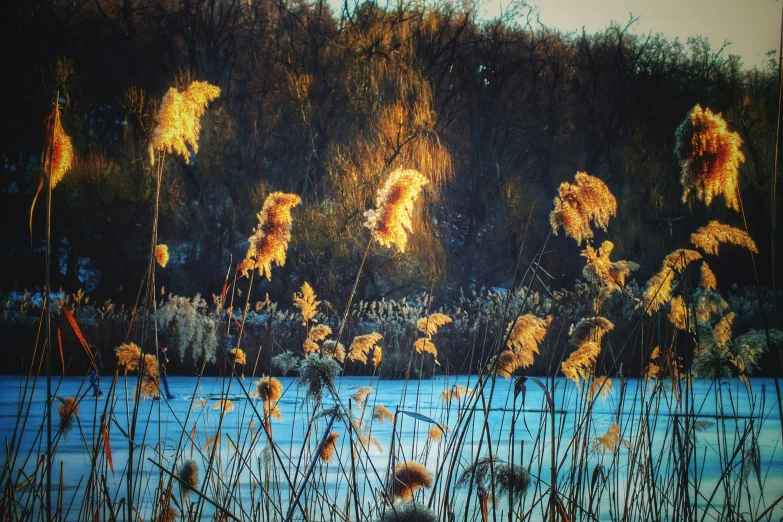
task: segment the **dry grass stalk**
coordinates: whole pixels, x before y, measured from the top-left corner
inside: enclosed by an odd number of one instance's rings
[[[414,492],[423,487],[429,488],[432,484],[432,475],[423,465],[414,461],[404,461],[398,463],[395,468],[393,490],[393,497],[408,500],[412,500]]]
[[[313,320],[317,312],[317,308],[320,303],[321,302],[316,300],[316,295],[309,283],[305,282],[301,288],[301,293],[294,293],[293,298],[293,305],[299,308],[303,319],[303,324],[305,324],[309,321]]]
[[[558,230],[562,227],[567,235],[576,240],[579,244],[593,237],[593,232],[590,225],[591,220],[599,228],[606,230],[610,219],[617,211],[617,204],[616,200],[605,184],[598,178],[583,172],[577,172],[574,183],[563,182],[559,188],[559,196],[554,199],[554,209],[550,215],[550,222],[553,233],[557,234]]]
[[[372,231],[372,236],[382,245],[389,247],[396,246],[401,253],[405,252],[407,246],[408,234],[414,233],[411,218],[414,204],[423,186],[428,184],[428,180],[416,170],[410,169],[398,169],[391,173],[377,195],[376,200],[377,209],[369,210],[364,214],[366,219],[365,226]]]
[[[252,269],[257,268],[260,276],[264,276],[271,281],[271,268],[273,262],[282,267],[286,260],[286,250],[291,237],[290,233],[292,220],[291,209],[302,201],[298,195],[279,192],[272,192],[266,199],[261,211],[257,215],[258,225],[249,239],[249,247],[245,257],[246,263],[242,264],[242,272],[246,277]]]
[[[383,337],[379,334],[374,332],[369,334],[357,336],[354,338],[349,348],[347,358],[350,361],[356,361],[366,365],[369,359],[367,359],[369,352]]]
[[[383,424],[385,420],[392,422],[394,421],[394,416],[385,406],[381,405],[376,405],[373,409],[372,415],[372,419],[378,421]]]
[[[426,336],[431,337],[437,332],[440,326],[452,323],[452,318],[444,314],[438,313],[433,313],[427,317],[419,319],[417,325],[418,330],[425,334]]]
[[[246,365],[246,353],[241,348],[235,348],[229,351],[230,354],[234,355],[235,359],[235,364],[240,365]]]
[[[719,113],[715,114],[708,108],[704,109],[697,104],[677,130],[677,138],[676,151],[679,157],[682,171],[681,183],[684,189],[682,201],[686,203],[690,193],[694,192],[697,198],[709,206],[716,195],[723,195],[727,207],[736,211],[740,210],[738,179],[738,170],[741,163],[746,160],[740,149],[742,141],[738,133],[729,131],[726,123]]]
[[[138,369],[141,358],[141,349],[135,343],[131,342],[129,343],[125,343],[116,348],[115,352],[118,359],[118,365],[124,368],[125,371],[133,371]]]
[[[162,268],[165,268],[169,260],[169,253],[167,245],[163,244],[159,244],[155,246],[155,251],[154,253],[156,261]]]
[[[336,448],[336,443],[340,436],[337,432],[333,432],[329,434],[329,435],[320,453],[320,459],[325,462],[331,462],[333,456]]]
[[[75,399],[71,397],[63,399],[60,397],[55,397],[62,403],[58,407],[58,412],[60,419],[60,429],[63,433],[67,433],[72,429],[74,420],[79,413],[79,409]]]
[[[148,149],[151,161],[154,164],[156,151],[179,154],[187,164],[190,160],[190,148],[195,155],[198,151],[198,138],[201,128],[201,118],[209,102],[217,98],[221,92],[219,88],[203,81],[196,81],[191,83],[185,91],[180,92],[175,88],[171,87],[161,101],[161,106],[156,118],[156,124]]]
[[[748,233],[740,229],[712,220],[709,224],[701,228],[691,235],[691,242],[698,248],[709,254],[715,255],[719,255],[718,251],[720,243],[728,243],[745,248],[752,252],[757,254],[759,252],[755,243]]]

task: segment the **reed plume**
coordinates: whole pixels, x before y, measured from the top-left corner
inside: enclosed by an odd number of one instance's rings
[[[363,408],[369,395],[372,391],[372,387],[368,386],[366,387],[362,387],[358,389],[356,393],[352,396],[353,400],[361,407]]]
[[[614,453],[618,451],[621,445],[629,446],[628,442],[621,437],[619,424],[612,423],[606,433],[595,438],[593,442],[593,449],[603,454],[607,451]]]
[[[331,328],[327,325],[317,325],[308,331],[308,336],[303,345],[305,358],[309,356],[310,353],[319,353],[321,349],[317,343],[324,340],[327,337],[332,334]]]
[[[124,368],[125,372],[137,370],[141,359],[141,350],[135,343],[131,342],[129,343],[125,343],[116,348],[115,351],[118,361],[118,365]]]
[[[466,387],[453,385],[451,388],[446,389],[441,392],[441,398],[442,402],[446,403],[455,400],[459,400],[463,397],[472,394],[472,391]]]
[[[333,456],[336,448],[336,443],[340,436],[337,432],[333,432],[329,434],[329,435],[320,453],[320,459],[324,462],[331,462]]]
[[[592,375],[592,368],[595,363],[600,352],[600,346],[598,342],[584,341],[578,345],[576,350],[572,352],[568,359],[561,364],[561,369],[564,376],[573,381],[578,387],[580,379],[589,379]]]
[[[671,308],[667,319],[679,330],[687,330],[689,325],[689,311],[688,306],[685,300],[682,296],[677,296],[671,300]]]
[[[382,362],[383,352],[382,348],[379,346],[375,346],[373,350],[373,357],[372,359],[374,367],[378,367],[381,362]]]
[[[212,408],[213,411],[220,410],[224,415],[234,410],[235,406],[232,400],[226,399],[221,399],[216,401]]]
[[[614,328],[614,323],[603,317],[588,317],[580,320],[573,328],[569,342],[574,346],[578,346],[584,342],[589,341],[600,343],[604,335]]]
[[[229,351],[230,354],[234,355],[235,364],[240,365],[246,365],[246,353],[241,348],[235,348]]]
[[[156,357],[150,354],[144,354],[144,372],[139,393],[142,399],[154,398],[158,398],[160,389],[159,382],[159,370],[158,361]]]
[[[700,253],[694,250],[686,249],[676,249],[676,250],[667,255],[664,261],[664,267],[668,267],[680,272],[682,272],[693,262],[703,258]]]
[[[259,398],[266,403],[278,402],[282,396],[283,387],[280,381],[274,377],[264,376],[256,384],[258,392]]]
[[[729,131],[726,122],[719,113],[715,114],[708,108],[703,109],[697,104],[677,129],[675,151],[679,158],[682,172],[681,181],[684,189],[682,201],[686,203],[690,193],[694,192],[699,199],[709,206],[715,196],[722,195],[728,208],[739,211],[740,207],[738,183],[738,170],[741,163],[745,161],[745,157],[740,149],[742,141],[738,133]]]
[[[385,420],[392,422],[394,421],[394,416],[385,406],[381,405],[376,405],[373,409],[372,415],[372,419],[378,421],[383,424]]]
[[[292,222],[291,209],[302,201],[298,195],[279,192],[273,192],[267,197],[261,210],[257,215],[258,225],[249,239],[249,246],[241,271],[246,276],[254,269],[258,269],[259,275],[271,280],[271,270],[273,261],[280,267],[284,266],[286,259],[286,250],[291,237],[290,231]]]
[[[169,258],[169,253],[167,245],[163,244],[156,245],[154,255],[157,263],[163,268],[165,268],[168,262]]]
[[[366,211],[364,215],[366,219],[365,226],[372,231],[372,235],[381,245],[389,247],[396,246],[401,253],[405,252],[407,246],[408,234],[414,233],[411,218],[414,204],[423,186],[428,184],[428,180],[416,170],[410,169],[397,169],[389,175],[383,186],[377,193],[376,202],[377,208]]]
[[[648,314],[652,315],[652,313],[656,312],[665,304],[671,301],[672,297],[672,286],[675,274],[674,269],[664,264],[663,268],[650,279],[647,284],[643,293],[643,303]]]
[[[603,402],[612,392],[612,379],[605,376],[595,377],[592,381],[591,385],[588,392],[588,398],[592,400],[596,393],[600,393]]]
[[[387,509],[384,516],[380,520],[380,522],[439,522],[440,518],[436,512],[419,503],[410,502],[406,502],[396,506],[392,509]]]
[[[717,290],[717,280],[715,275],[710,268],[708,264],[705,261],[700,268],[700,286],[705,289],[713,290]]]
[[[201,118],[209,102],[220,96],[220,88],[203,81],[193,81],[186,90],[181,92],[175,88],[171,87],[161,101],[161,106],[156,118],[156,125],[148,149],[151,161],[154,165],[156,151],[179,154],[186,163],[190,162],[191,148],[194,155],[198,152],[198,138],[201,128]]]
[[[620,261],[612,262],[609,257],[615,245],[610,241],[604,241],[597,250],[588,244],[581,254],[581,255],[587,259],[587,264],[583,270],[583,274],[587,280],[591,281],[602,288],[607,288],[610,294],[615,291],[621,291],[625,284],[627,276],[633,271],[638,269],[639,265],[633,262],[627,261]]]
[[[430,338],[437,332],[440,326],[452,323],[452,318],[444,314],[438,313],[434,313],[426,317],[418,320],[417,325],[418,330],[420,331]]]
[[[405,500],[412,500],[415,491],[423,487],[428,488],[432,486],[432,474],[421,464],[414,461],[404,461],[398,463],[395,468],[394,479],[392,490],[394,498],[401,498]]]
[[[198,466],[194,460],[189,459],[185,461],[179,471],[180,485],[183,493],[188,494],[195,490],[198,486],[199,474]]]
[[[440,424],[436,424],[431,426],[428,431],[428,440],[437,443],[441,443],[443,434],[448,432],[448,428],[445,426]]]
[[[494,367],[497,376],[498,375],[508,379],[523,364],[519,356],[515,351],[508,349],[504,350],[496,357],[497,361],[496,362],[494,357],[488,364],[488,370],[492,371]]]
[[[436,347],[429,339],[425,338],[419,338],[414,344],[414,348],[417,353],[429,353],[433,355],[435,359],[435,364],[440,365],[437,359],[438,351]]]
[[[345,362],[346,353],[344,345],[334,340],[327,340],[323,342],[321,349],[321,353],[322,357],[331,359],[335,359],[341,363]]]
[[[201,407],[205,406],[207,403],[206,399],[203,398],[196,402],[195,402],[191,408],[191,410],[194,410]],[[251,391],[251,397],[252,395],[253,391],[252,393]]]
[[[539,345],[543,340],[551,323],[552,319],[551,315],[545,319],[539,318],[532,314],[524,314],[508,325],[509,332],[508,339],[506,344],[514,353],[518,361],[518,366],[526,368],[532,365],[534,361],[534,354],[540,354],[539,349]]]
[[[321,302],[316,300],[316,295],[309,283],[304,282],[301,288],[301,293],[295,292],[293,296],[293,305],[300,309],[303,320],[303,324],[307,324],[308,321],[313,320],[317,312],[317,307]]]
[[[590,224],[591,220],[599,228],[606,230],[610,219],[617,211],[617,204],[616,200],[605,184],[598,178],[583,172],[577,172],[574,183],[563,182],[559,188],[559,194],[554,201],[554,209],[550,214],[550,224],[555,235],[562,226],[567,236],[576,240],[579,244],[594,237]]]
[[[347,358],[350,361],[356,361],[366,365],[369,359],[367,359],[370,349],[375,348],[375,346],[383,337],[379,334],[374,332],[369,334],[357,336],[354,338],[349,348]]]
[[[718,251],[720,243],[728,243],[745,248],[752,252],[757,254],[759,252],[755,243],[748,233],[740,229],[712,220],[709,224],[699,229],[691,235],[691,243],[702,250],[706,253],[714,255],[719,255]]]
[[[58,407],[58,412],[60,419],[60,430],[65,434],[69,432],[72,428],[75,417],[79,414],[79,409],[75,399],[70,397],[64,399],[58,396],[57,399],[62,403]]]

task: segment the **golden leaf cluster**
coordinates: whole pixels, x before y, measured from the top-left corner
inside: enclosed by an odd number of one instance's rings
[[[408,500],[412,500],[414,492],[423,487],[429,488],[432,484],[432,474],[421,464],[414,461],[404,461],[398,463],[395,468],[393,488],[393,497]]]
[[[164,269],[169,259],[169,253],[168,248],[166,244],[158,244],[155,248],[154,255],[157,263]]]
[[[156,125],[148,149],[151,161],[154,164],[156,151],[179,154],[187,164],[190,159],[190,148],[194,154],[198,152],[198,139],[201,129],[201,118],[209,102],[217,98],[221,92],[219,88],[203,81],[194,81],[182,93],[172,86],[161,101],[161,106],[156,118]]]
[[[301,293],[295,292],[293,296],[293,305],[299,308],[303,319],[303,324],[305,324],[309,321],[313,320],[317,312],[317,307],[321,302],[316,300],[316,295],[309,283],[305,282],[301,288]]]
[[[376,209],[369,210],[364,214],[366,219],[365,226],[372,231],[372,236],[382,245],[389,247],[396,246],[401,253],[405,252],[407,246],[408,234],[414,233],[411,218],[414,204],[423,186],[428,184],[428,179],[414,169],[397,169],[389,175],[376,197]]]
[[[417,323],[417,328],[429,338],[437,332],[440,326],[452,323],[452,318],[442,313],[433,313],[426,317],[419,319]]]
[[[257,215],[259,224],[249,239],[249,246],[241,270],[245,276],[256,267],[261,275],[271,281],[271,266],[273,262],[282,267],[286,260],[286,250],[291,237],[290,231],[292,222],[291,209],[302,201],[300,197],[294,194],[279,192],[273,192],[267,197],[261,210]]]
[[[705,226],[699,229],[691,235],[691,243],[708,254],[719,255],[718,251],[720,243],[728,243],[745,248],[754,253],[759,253],[758,249],[754,241],[747,232],[737,228],[713,220]]]
[[[371,349],[376,348],[376,344],[383,338],[380,334],[374,332],[369,334],[357,336],[354,338],[349,348],[347,358],[350,361],[356,361],[366,365],[368,361],[367,357]],[[377,363],[375,365],[377,368]]]
[[[71,140],[64,130],[61,124],[60,114],[58,109],[54,109],[48,119],[46,138],[46,146],[44,156],[44,172],[49,174],[52,189],[62,180],[66,172],[72,168],[75,163],[75,157]]]
[[[722,195],[728,208],[739,211],[740,207],[738,183],[738,170],[741,163],[745,161],[745,157],[740,149],[742,141],[738,133],[729,131],[727,124],[720,113],[715,114],[708,108],[703,109],[697,104],[677,130],[677,150],[681,166],[681,182],[684,189],[682,201],[686,203],[690,193],[694,192],[699,199],[709,206],[715,196]]]
[[[557,234],[559,229],[563,228],[567,236],[571,237],[576,240],[579,244],[593,237],[593,232],[589,223],[594,222],[596,227],[606,230],[611,217],[617,214],[617,201],[604,182],[598,178],[583,172],[577,172],[574,183],[564,182],[559,186],[559,194],[554,201],[554,209],[550,214],[550,222],[553,233]]]
[[[320,453],[320,459],[325,462],[331,462],[336,447],[336,443],[340,436],[337,432],[331,432],[328,436],[326,441]]]

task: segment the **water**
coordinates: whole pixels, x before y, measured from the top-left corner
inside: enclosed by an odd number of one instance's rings
[[[563,462],[557,477],[561,500],[572,498],[583,510],[595,496],[590,515],[600,520],[622,518],[623,509],[637,509],[656,489],[659,498],[674,490],[679,446],[686,436],[684,411],[692,411],[687,423],[697,422],[697,430],[690,435],[694,458],[688,463],[691,501],[711,519],[726,507],[726,484],[746,484],[735,510],[749,518],[758,514],[783,494],[783,452],[775,386],[771,379],[753,379],[750,395],[738,379],[720,383],[694,380],[687,410],[682,396],[678,404],[668,385],[654,393],[644,380],[629,379],[623,391],[616,382],[607,400],[596,399],[590,413],[584,410],[583,394],[571,383],[557,378],[554,399],[557,462]],[[141,401],[138,415],[134,464],[143,486],[134,493],[141,517],[147,520],[157,499],[153,493],[162,475],[148,457],[174,473],[185,458],[193,458],[199,466],[199,488],[203,487],[205,468],[221,417],[214,408],[220,398],[230,398],[235,409],[224,415],[212,470],[225,482],[218,490],[211,485],[207,495],[228,508],[238,519],[249,520],[267,512],[285,516],[290,502],[289,478],[298,488],[329,415],[312,424],[311,436],[307,438],[310,415],[303,391],[292,378],[280,378],[285,391],[278,405],[283,420],[271,420],[271,431],[278,454],[268,456],[261,418],[262,402],[248,399],[243,390],[254,391],[253,378],[241,381],[218,378],[169,377],[172,401]],[[444,404],[440,393],[455,385],[473,387],[478,377],[462,376],[420,381],[380,381],[346,376],[335,383],[345,407],[359,388],[372,385],[365,413],[352,406],[355,418],[363,421],[359,431],[375,441],[353,455],[353,472],[348,429],[338,418],[332,430],[340,434],[332,463],[317,463],[310,486],[304,489],[302,504],[325,518],[340,519],[349,508],[353,520],[355,508],[346,488],[353,475],[359,486],[359,508],[367,519],[376,520],[392,442],[392,422],[371,421],[372,406],[381,405],[398,414],[394,440],[396,458],[417,460],[438,478],[434,488],[422,490],[415,499],[426,502],[434,495],[436,507],[447,492],[458,519],[462,519],[465,501],[471,499],[470,517],[475,516],[476,491],[445,484],[444,450],[454,454],[452,438],[460,436],[457,420],[471,401],[470,397]],[[106,495],[101,514],[116,512],[123,520],[132,408],[132,393],[136,378],[119,379],[115,393],[109,394],[110,380],[104,377],[100,385],[105,394],[95,399],[82,378],[70,377],[55,381],[57,397],[80,397],[78,421],[66,436],[57,437],[58,417],[54,409],[55,452],[52,490],[68,520],[90,519],[88,505],[81,506],[92,467],[93,447],[102,450],[101,417],[107,411],[109,440],[114,469],[103,472]],[[549,408],[541,384],[551,389],[551,382],[527,380],[525,394],[514,395],[514,380],[500,379],[477,398],[478,410],[466,427],[457,455],[455,478],[479,455],[487,454],[487,432],[493,454],[507,461],[511,459],[511,426],[514,422],[513,461],[528,467],[535,480],[516,510],[534,520],[541,520],[549,494],[551,442]],[[24,405],[30,407],[26,428],[13,434],[25,383],[17,377],[0,376],[0,438],[8,448],[14,440],[21,441],[19,456],[13,462],[13,483],[21,497],[34,486],[22,482],[31,474],[42,480],[43,473],[35,473],[36,463],[45,453],[45,382],[40,379]],[[596,488],[573,489],[578,465],[589,483],[594,470],[603,465],[608,482],[598,481]],[[595,441],[615,423],[621,428],[616,452]],[[441,443],[428,440],[429,422],[406,412],[421,415],[442,425],[446,431]],[[258,485],[267,479],[267,468],[277,501],[269,503]],[[178,511],[194,509],[194,495],[183,501],[177,491]],[[768,513],[773,521],[783,518],[783,507],[776,506]],[[508,510],[508,501],[501,497],[495,507],[499,516]],[[206,520],[216,509],[207,503],[200,510]],[[335,405],[330,393],[324,391],[324,409]],[[101,450],[96,462],[99,469],[106,464]],[[640,467],[645,455],[651,456],[651,466]],[[732,481],[720,481],[727,468]],[[58,494],[61,468],[63,494]],[[191,408],[203,398],[207,404]],[[0,460],[6,470],[7,453]],[[297,507],[293,518],[302,518]]]

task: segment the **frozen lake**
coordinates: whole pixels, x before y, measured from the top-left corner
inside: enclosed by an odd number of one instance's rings
[[[514,381],[500,378],[484,387],[484,393],[444,403],[441,393],[455,386],[474,387],[478,376],[457,376],[418,381],[384,381],[352,377],[339,378],[334,386],[345,407],[361,387],[372,386],[364,413],[352,403],[353,418],[362,423],[352,435],[339,417],[330,430],[340,434],[331,463],[310,458],[332,415],[324,415],[311,422],[312,406],[294,378],[280,378],[284,391],[278,406],[282,419],[271,418],[272,452],[262,427],[262,401],[246,398],[256,379],[168,377],[173,400],[140,401],[135,437],[134,475],[140,477],[134,490],[139,517],[148,521],[157,502],[158,482],[169,478],[152,461],[175,473],[184,459],[193,459],[199,467],[199,486],[240,520],[257,519],[260,514],[283,520],[291,503],[291,483],[297,490],[309,464],[315,462],[313,472],[291,517],[302,520],[302,508],[323,519],[359,518],[377,520],[391,448],[396,459],[420,461],[436,478],[436,484],[417,493],[416,500],[454,511],[458,520],[465,519],[464,504],[470,499],[468,520],[481,520],[473,490],[454,487],[454,479],[479,455],[492,454],[528,467],[534,479],[528,493],[514,500],[516,515],[542,521],[551,477],[551,424],[555,425],[558,492],[588,519],[642,518],[644,510],[658,509],[665,520],[669,493],[676,491],[675,470],[687,468],[688,501],[705,520],[713,520],[735,494],[727,484],[739,487],[733,510],[750,520],[769,507],[764,519],[781,520],[783,507],[775,502],[783,493],[783,449],[774,380],[753,378],[750,395],[739,380],[697,381],[677,401],[668,382],[657,388],[643,380],[628,379],[622,388],[616,380],[611,394],[590,404],[571,382],[555,378],[554,417],[550,413],[543,389],[529,378],[524,394],[514,395]],[[113,394],[109,377],[101,379],[102,397],[93,398],[82,378],[55,379],[55,396],[80,398],[78,421],[66,436],[57,437],[58,417],[54,409],[55,447],[53,489],[67,520],[91,519],[92,510],[126,519],[124,504],[133,406],[131,398],[136,377],[119,378]],[[18,377],[1,376],[0,437],[5,447],[20,450],[10,464],[12,481],[21,497],[30,486],[23,483],[45,451],[45,379],[27,391],[29,414],[24,429],[16,422],[26,383]],[[398,413],[392,449],[393,423],[370,418],[375,405],[425,416],[446,428],[440,443],[428,438],[431,423],[406,413]],[[192,495],[184,498],[175,487],[176,509],[210,520],[216,508]],[[98,508],[83,501],[94,461],[104,500]],[[114,471],[106,463],[100,420],[106,412],[107,424]],[[599,443],[615,422],[620,430],[617,447],[608,449]],[[607,478],[596,485],[577,483],[580,469],[586,483],[599,468]],[[350,441],[358,432],[370,441],[352,454]],[[217,401],[223,397],[233,401],[233,410],[221,416]],[[508,501],[502,497],[494,506],[498,517],[508,515]],[[3,481],[8,481],[8,451],[2,456]],[[336,403],[325,389],[322,410]],[[212,462],[209,486],[203,486],[208,461]],[[358,484],[358,497],[348,495],[351,480]],[[690,460],[682,462],[681,447],[690,447]],[[658,496],[660,505],[639,506]],[[454,468],[451,483],[444,479],[451,464]],[[539,381],[551,391],[552,380]],[[62,466],[62,496],[58,491]],[[476,403],[471,417],[464,414]]]

